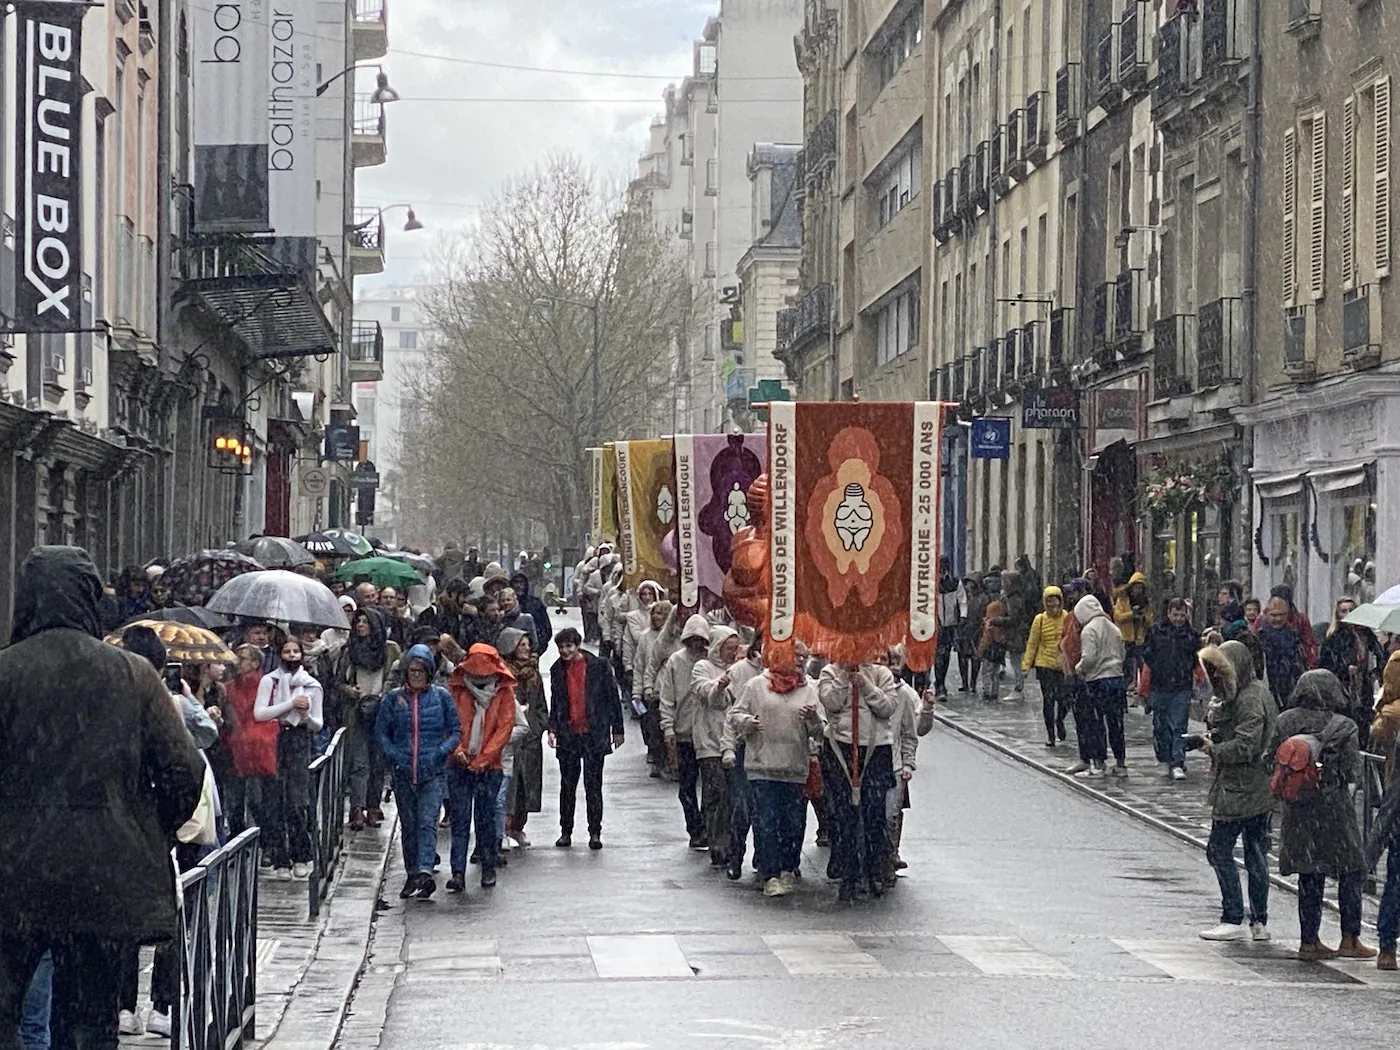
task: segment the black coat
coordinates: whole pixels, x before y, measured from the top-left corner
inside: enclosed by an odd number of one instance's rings
[[[1279,874],[1320,873],[1335,877],[1364,870],[1363,844],[1348,783],[1358,775],[1360,764],[1357,727],[1349,717],[1323,710],[1294,707],[1280,714],[1272,743],[1274,750],[1287,738],[1300,734],[1316,735],[1322,742],[1322,780],[1316,789],[1304,792],[1296,802],[1283,804],[1279,841]]]
[[[1151,691],[1155,693],[1176,693],[1191,690],[1200,646],[1199,636],[1189,622],[1176,627],[1166,619],[1153,625],[1148,631],[1144,651],[1144,659],[1151,672]]]
[[[613,672],[607,661],[583,650],[582,658],[587,661],[585,685],[589,731],[582,738],[571,730],[569,724],[569,703],[565,661],[558,660],[551,666],[549,729],[556,734],[559,749],[581,749],[591,754],[609,754],[612,748],[611,737],[624,735],[625,725],[620,695]]]
[[[102,642],[99,637],[100,578],[85,552],[75,547],[38,547],[29,554],[19,572],[11,646],[0,652],[0,859],[0,929],[45,934],[83,934],[107,939],[150,942],[172,938],[176,933],[175,883],[170,851],[174,834],[197,808],[206,768],[157,672],[146,659]]]

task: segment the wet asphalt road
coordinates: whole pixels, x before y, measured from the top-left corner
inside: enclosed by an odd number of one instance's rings
[[[547,771],[545,811],[531,820],[532,849],[514,852],[495,889],[395,904],[380,920],[369,970],[391,988],[381,1046],[386,1050],[620,1050],[763,1047],[782,1049],[1180,1047],[1201,1040],[1212,1048],[1264,1046],[1286,1032],[1288,1045],[1391,1046],[1400,984],[1363,964],[1303,965],[1287,957],[1297,935],[1296,900],[1276,891],[1271,900],[1273,944],[1208,946],[1195,933],[1218,919],[1218,890],[1202,854],[960,738],[936,731],[921,743],[904,838],[908,875],[884,900],[839,906],[809,819],[804,881],[791,898],[764,899],[753,882],[731,883],[688,849],[672,785],[647,778],[634,725],[626,745],[606,766],[604,851],[554,849],[557,773]],[[396,891],[402,876],[394,866],[389,889]],[[1330,917],[1323,938],[1337,941]]]

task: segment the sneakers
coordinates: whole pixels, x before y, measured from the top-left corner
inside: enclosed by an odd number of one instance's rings
[[[782,881],[781,877],[776,877],[766,880],[762,894],[766,897],[778,897],[787,895],[790,891],[789,887]]]
[[[171,1033],[171,1020],[169,1012],[162,1012],[152,1009],[148,1016],[146,1024],[146,1032],[153,1035],[169,1037]]]
[[[415,873],[408,876],[399,894],[399,899],[403,900],[411,898],[415,893],[418,887],[420,879],[419,875]]]
[[[142,1035],[145,1030],[140,1018],[137,1014],[128,1010],[120,1010],[119,1015],[119,1035]]]
[[[1178,767],[1172,767],[1170,776],[1175,781],[1184,781],[1187,777],[1186,771],[1182,767],[1176,766]]]
[[[1222,922],[1216,926],[1200,932],[1199,936],[1202,940],[1219,942],[1244,940],[1249,934],[1243,924],[1226,923]]]
[[[1081,760],[1075,762],[1063,771],[1069,775],[1078,775],[1082,773],[1086,773],[1090,768],[1089,763]]]
[[[293,876],[291,867],[276,867],[273,871],[273,878],[282,881],[290,881]]]
[[[419,876],[419,881],[413,895],[418,899],[427,900],[434,894],[437,888],[437,884],[434,878],[429,874],[425,873]]]
[[[1104,766],[1096,762],[1091,762],[1086,773],[1080,774],[1076,774],[1077,777],[1084,778],[1103,778],[1105,774]]]
[[[791,892],[795,886],[796,878],[793,872],[789,871],[785,871],[780,874],[779,881],[784,888],[784,892]]]
[[[1267,927],[1264,923],[1252,922],[1250,925],[1250,931],[1251,939],[1255,942],[1269,942],[1271,939],[1271,935]]]
[[[308,863],[295,863],[292,868],[292,878],[297,881],[306,881],[310,878],[312,871],[312,864]]]
[[[699,851],[708,851],[709,847],[708,843],[704,835],[692,835],[689,839],[689,849]]]

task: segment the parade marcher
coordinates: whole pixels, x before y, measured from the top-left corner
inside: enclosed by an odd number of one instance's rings
[[[748,848],[748,839],[752,824],[752,794],[745,766],[746,749],[743,741],[735,739],[732,726],[726,714],[721,739],[722,757],[733,752],[733,763],[722,761],[721,766],[728,771],[730,814],[725,871],[731,882],[742,878],[743,867]],[[730,683],[728,689],[730,710],[737,697],[752,679],[763,673],[764,667],[761,649],[761,636],[755,636],[749,645],[745,658],[729,667]]]
[[[729,738],[744,748],[744,765],[752,795],[755,865],[763,882],[765,897],[783,896],[791,891],[799,868],[806,824],[806,803],[802,794],[808,775],[810,742],[819,736],[821,728],[817,692],[799,662],[797,666],[769,669],[751,678],[741,689],[727,716]],[[738,759],[733,750],[726,750],[722,760],[732,766]]]
[[[382,697],[390,691],[390,674],[401,657],[399,646],[387,638],[383,620],[371,611],[362,609],[352,614],[350,636],[338,655],[332,681],[334,691],[344,698],[342,716],[346,730],[345,745],[348,749],[348,787],[350,799],[350,825],[352,829],[381,826],[384,816],[381,808],[388,765],[376,739],[375,726]]]
[[[532,646],[537,657],[543,656],[552,641],[554,630],[545,602],[533,593],[530,578],[523,572],[518,571],[511,576],[509,583],[516,596],[520,609],[532,619],[536,637],[532,641]]]
[[[604,581],[600,591],[598,600],[600,639],[598,655],[616,669],[616,664],[614,659],[617,640],[614,635],[615,626],[613,612],[618,591],[622,584],[623,572],[620,560],[615,560],[611,555],[600,559],[600,566]]]
[[[1166,620],[1153,624],[1147,633],[1143,651],[1143,659],[1150,676],[1149,701],[1153,720],[1155,756],[1164,774],[1178,780],[1185,779],[1185,736],[1188,726],[1192,688],[1200,645],[1197,633],[1190,623],[1185,598],[1175,597],[1168,602]]]
[[[900,854],[905,809],[909,808],[909,794],[908,785],[915,771],[918,742],[918,714],[921,703],[919,694],[896,674],[898,705],[891,722],[892,760],[895,772],[895,784],[887,793],[887,815],[889,820],[891,847],[888,856],[885,886],[889,888],[897,885],[897,872],[908,867]],[[887,651],[887,663],[892,671],[904,664],[904,646],[894,646]]]
[[[576,569],[576,577],[581,615],[583,620],[586,640],[592,643],[600,642],[600,626],[598,610],[598,603],[602,586],[602,579],[599,560],[595,548],[590,546],[585,553],[585,558]]]
[[[664,738],[661,732],[659,704],[655,682],[663,635],[670,624],[674,635],[673,605],[667,600],[662,598],[647,609],[648,628],[639,639],[633,656],[632,703],[635,710],[640,712],[640,723],[651,778],[660,778],[666,766]],[[675,649],[667,649],[666,657]],[[673,643],[679,645],[677,636]]]
[[[437,889],[432,873],[436,852],[438,825],[446,790],[445,771],[447,759],[458,748],[463,731],[454,699],[448,691],[433,683],[436,661],[427,646],[413,646],[405,656],[404,685],[384,696],[376,715],[375,732],[380,748],[392,767],[394,796],[398,810],[406,879],[399,898],[429,898]]]
[[[708,850],[708,843],[697,797],[699,772],[693,738],[697,709],[692,692],[693,669],[706,655],[709,647],[710,625],[704,615],[694,614],[687,621],[680,635],[681,646],[667,661],[658,674],[657,687],[660,711],[660,724],[670,769],[677,778],[679,800],[683,811],[690,848]]]
[[[1115,762],[1110,772],[1116,776],[1127,776],[1124,719],[1126,711],[1126,695],[1122,687],[1124,650],[1121,633],[1094,595],[1089,594],[1079,600],[1073,613],[1079,625],[1078,644],[1082,653],[1074,671],[1082,683],[1091,715],[1087,729],[1090,769],[1083,774],[1091,778],[1104,776],[1108,751],[1111,747]]]
[[[518,630],[508,629],[502,632],[497,646],[516,680],[516,701],[523,710],[528,731],[514,747],[514,763],[505,835],[522,847],[530,844],[525,832],[529,814],[541,812],[542,806],[543,757],[543,739],[549,725],[549,709],[537,656],[529,646],[528,639]]]
[[[1266,605],[1263,625],[1253,632],[1259,640],[1264,652],[1268,686],[1279,706],[1286,702],[1301,675],[1308,668],[1302,638],[1290,623],[1290,613],[1287,601],[1280,597],[1272,597]]]
[[[240,646],[235,652],[237,659],[234,676],[225,689],[228,728],[221,736],[221,744],[229,753],[232,774],[221,788],[223,807],[231,836],[235,836],[251,826],[265,826],[264,804],[276,783],[279,727],[276,721],[258,722],[253,715],[261,678],[261,652],[251,646]]]
[[[710,628],[708,654],[693,667],[691,690],[695,707],[692,741],[698,767],[701,791],[701,813],[712,866],[722,867],[726,864],[729,839],[731,806],[729,776],[722,763],[724,722],[730,701],[731,667],[739,662],[744,648],[735,630],[721,624]]]
[[[638,667],[638,648],[642,637],[651,627],[650,609],[665,596],[660,584],[650,580],[645,580],[636,587],[636,608],[630,610],[622,618],[620,626],[620,662],[623,672],[619,684],[624,696],[630,698],[639,695],[638,688],[645,673],[645,665]]]
[[[254,709],[255,721],[278,723],[278,775],[264,807],[270,821],[264,831],[264,848],[269,852],[276,878],[305,880],[311,874],[312,846],[307,815],[311,804],[309,767],[313,737],[323,726],[323,691],[321,685],[303,668],[301,643],[288,639],[281,647],[278,668],[262,676]]]
[[[947,698],[946,680],[949,668],[963,622],[968,618],[968,593],[952,572],[950,559],[944,554],[939,559],[938,596],[938,631],[935,658],[934,689],[936,696]],[[962,691],[967,691],[968,679],[960,657],[959,663]]]
[[[895,785],[890,722],[898,707],[897,682],[884,663],[867,663],[853,668],[829,663],[821,672],[817,693],[828,720],[821,755],[821,768],[828,809],[831,851],[827,875],[840,881],[839,901],[854,901],[862,889],[877,897],[883,894],[890,841],[886,794]]]
[[[1301,743],[1309,762],[1319,766],[1315,785],[1304,787],[1282,806],[1278,874],[1298,876],[1298,911],[1301,934],[1298,957],[1306,962],[1330,958],[1371,959],[1378,953],[1360,941],[1363,891],[1366,872],[1362,842],[1349,784],[1359,776],[1361,763],[1357,726],[1344,712],[1349,704],[1338,679],[1328,670],[1313,670],[1302,674],[1290,698],[1290,707],[1279,715],[1268,748],[1281,755],[1286,741],[1303,735],[1309,738]],[[1320,941],[1324,884],[1327,876],[1337,879],[1342,935],[1339,949],[1330,949]],[[1317,742],[1315,755],[1310,744]]]
[[[1006,661],[1012,672],[1014,694],[1019,697],[1024,693],[1023,657],[1027,644],[1029,630],[1039,601],[1038,592],[1027,592],[1019,572],[1007,571],[1002,573],[1002,600],[1005,607],[1006,624],[1004,630]]]
[[[460,726],[459,743],[447,758],[448,797],[452,832],[450,858],[451,875],[446,888],[451,892],[463,892],[473,824],[476,836],[475,854],[481,866],[481,888],[494,887],[501,835],[497,825],[497,801],[503,778],[503,757],[514,730],[517,710],[514,675],[494,647],[477,642],[452,674],[451,689]]]
[[[1036,614],[1032,622],[1021,664],[1023,673],[1034,671],[1042,694],[1042,711],[1047,739],[1046,746],[1052,748],[1066,739],[1065,718],[1072,706],[1061,665],[1060,638],[1067,617],[1063,607],[1062,592],[1059,587],[1051,586],[1043,589],[1041,600],[1043,611]]]
[[[1204,940],[1270,939],[1267,931],[1269,880],[1268,858],[1270,819],[1275,803],[1270,787],[1273,753],[1269,748],[1278,718],[1278,709],[1267,687],[1256,677],[1253,659],[1248,649],[1238,641],[1226,641],[1220,647],[1208,646],[1198,656],[1215,694],[1206,718],[1212,729],[1200,742],[1204,753],[1211,759],[1212,783],[1208,797],[1212,808],[1212,823],[1206,857],[1215,871],[1222,894],[1221,924],[1200,933]],[[1234,855],[1235,843],[1243,836],[1249,896],[1249,929],[1244,928],[1245,910]]]
[[[581,636],[573,628],[565,628],[554,637],[559,656],[551,668],[550,709],[548,737],[551,748],[555,748],[561,775],[559,808],[561,834],[555,846],[568,849],[572,844],[578,781],[583,778],[590,849],[602,849],[601,833],[604,808],[602,792],[603,769],[607,755],[623,745],[625,732],[621,701],[613,674],[606,662],[583,649]]]
[[[960,691],[965,694],[975,694],[981,663],[980,658],[977,654],[985,617],[985,612],[988,600],[981,583],[976,577],[970,576],[961,581],[966,595],[966,611],[957,630],[955,642],[962,685]]]
[[[76,547],[40,546],[30,551],[18,571],[10,646],[0,653],[0,796],[8,801],[0,810],[0,865],[5,892],[0,903],[0,1029],[14,1046],[27,989],[46,954],[52,962],[50,1035],[58,1050],[118,1046],[118,992],[123,960],[135,945],[168,942],[177,935],[175,874],[169,853],[177,832],[201,804],[206,768],[157,672],[139,655],[101,643],[102,580],[85,552]],[[91,804],[92,790],[100,789],[102,805]],[[112,856],[113,843],[122,843],[120,856]]]

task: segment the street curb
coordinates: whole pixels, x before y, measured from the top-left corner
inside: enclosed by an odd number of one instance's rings
[[[932,714],[936,721],[980,744],[1047,775],[1084,795],[1106,804],[1111,808],[1178,840],[1194,846],[1204,852],[1208,845],[1207,840],[1187,833],[1115,797],[1095,789],[1088,783],[1020,753],[1013,748],[936,710]],[[1272,886],[1297,896],[1297,884],[1271,870],[1268,878]],[[1339,907],[1333,899],[1324,897],[1324,908],[1339,915]],[[1243,868],[1243,861],[1236,860],[1237,867]],[[1363,922],[1363,925],[1374,928],[1373,924]]]

